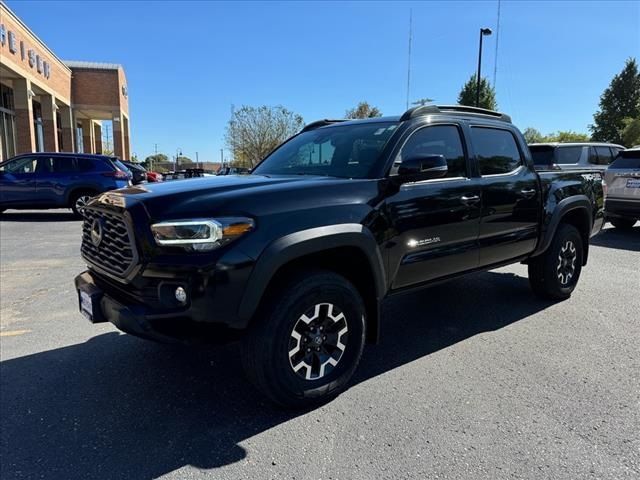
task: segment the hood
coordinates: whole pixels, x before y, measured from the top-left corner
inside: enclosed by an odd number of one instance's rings
[[[259,213],[267,209],[271,209],[278,205],[285,209],[321,207],[321,205],[366,202],[371,194],[364,194],[358,186],[372,181],[340,179],[331,177],[301,176],[225,175],[221,176],[196,178],[138,185],[108,192],[100,196],[98,201],[128,209],[144,207],[150,217],[177,218],[184,215],[201,215],[222,212],[228,214]]]

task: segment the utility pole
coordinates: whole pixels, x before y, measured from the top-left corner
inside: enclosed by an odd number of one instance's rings
[[[199,168],[199,160],[198,153],[196,150],[195,154],[196,152],[196,168]]]
[[[221,159],[221,166],[224,166],[223,149],[223,148],[220,149]]]

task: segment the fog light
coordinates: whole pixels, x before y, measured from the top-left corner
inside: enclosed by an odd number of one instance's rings
[[[183,304],[186,303],[187,299],[187,294],[184,288],[182,287],[177,287],[175,291],[175,297],[177,301]]]

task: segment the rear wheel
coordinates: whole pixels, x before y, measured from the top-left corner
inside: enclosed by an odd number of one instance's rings
[[[529,282],[535,294],[543,298],[555,300],[562,300],[568,298],[576,287],[581,272],[583,257],[583,246],[582,239],[578,231],[574,226],[567,224],[561,224],[558,229],[550,246],[543,254],[530,260],[528,267]]]
[[[75,193],[71,196],[70,203],[70,207],[77,218],[82,218],[82,211],[87,204],[95,194],[94,192],[84,191]]]
[[[636,222],[636,219],[617,217],[618,218],[614,218],[610,219],[610,221],[614,227],[615,227],[622,230],[628,230],[632,229]]]
[[[243,366],[249,379],[271,400],[283,406],[298,408],[314,405],[334,397],[346,387],[360,360],[365,342],[365,310],[363,302],[356,288],[343,277],[332,272],[314,271],[292,278],[262,311],[262,316],[248,333],[242,347]]]

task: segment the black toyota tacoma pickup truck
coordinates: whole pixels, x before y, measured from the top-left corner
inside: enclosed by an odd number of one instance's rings
[[[85,206],[81,253],[89,268],[75,279],[81,312],[94,323],[108,321],[127,333],[158,341],[241,340],[243,362],[248,378],[273,401],[288,406],[303,406],[331,398],[344,389],[358,364],[365,344],[378,342],[381,301],[391,295],[482,270],[518,262],[527,263],[531,288],[540,296],[561,301],[570,296],[587,261],[590,237],[599,231],[603,223],[603,193],[599,171],[536,171],[524,138],[506,114],[460,106],[421,106],[408,111],[401,116],[349,121],[324,120],[310,124],[267,156],[249,175],[213,177],[136,186],[102,194]]]

